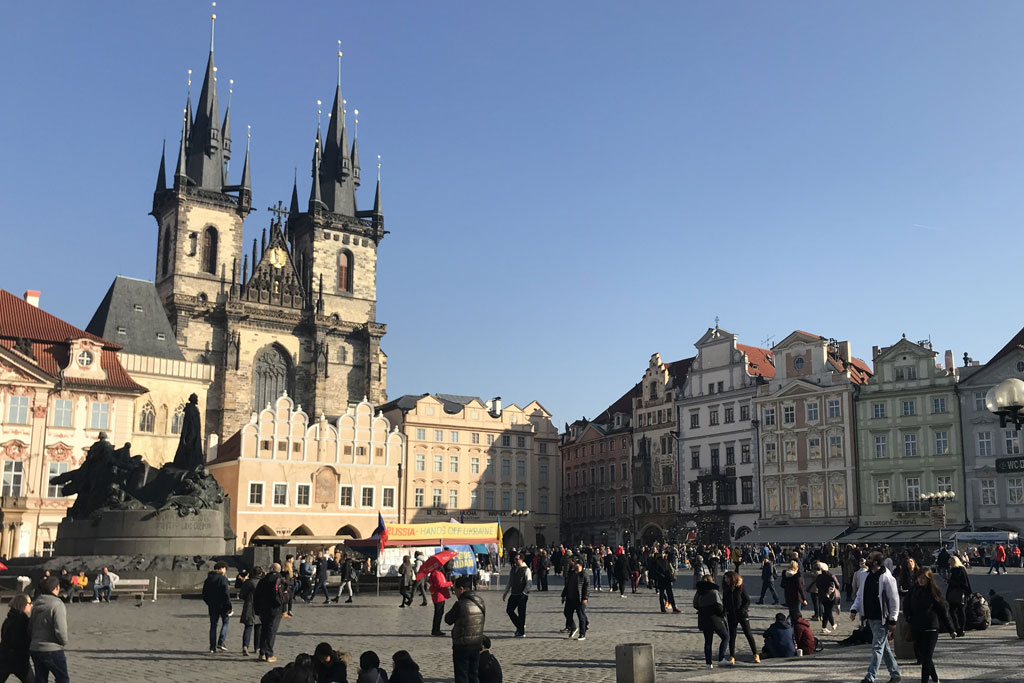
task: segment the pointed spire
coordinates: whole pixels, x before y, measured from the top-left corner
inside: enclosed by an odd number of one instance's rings
[[[318,122],[314,153],[312,163],[312,182],[308,210],[312,213],[314,209],[323,207],[320,189],[321,153],[322,153],[321,132],[319,122]],[[320,112],[318,108],[318,119]],[[318,100],[318,107],[321,102]]]
[[[246,151],[243,166],[241,185],[242,191],[251,191],[250,166],[250,162],[251,126],[248,126],[246,146]]]
[[[175,190],[184,190],[188,184],[187,167],[186,162],[188,147],[189,111],[187,107],[183,115],[183,121],[178,160],[175,173],[174,182],[174,186]]]
[[[213,31],[216,15],[211,14],[211,46],[206,70],[189,142],[187,174],[199,187],[222,192],[224,175],[219,111],[216,86],[217,68],[214,64]]]
[[[257,251],[258,242],[256,238],[253,239],[252,256],[252,265],[254,274],[259,261],[257,257],[258,252]]]
[[[359,187],[360,183],[360,170],[358,148],[357,144],[358,124],[358,109],[354,109],[354,132],[350,158],[351,160],[352,176],[354,187]]]
[[[342,96],[340,79],[341,59],[340,40],[338,55],[339,63],[339,77],[333,104],[331,109],[329,126],[323,146],[323,156],[320,177],[323,201],[329,210],[335,213],[351,216],[355,215],[354,196],[354,186],[351,180],[351,162],[347,138],[345,114],[345,101]]]
[[[229,98],[225,113],[221,130],[221,134],[223,142],[223,155],[225,162],[225,166],[230,158],[231,146],[230,123],[230,118],[231,100],[233,92],[233,79],[229,81]]]
[[[289,220],[300,212],[298,203],[297,182],[297,167],[294,171],[293,189],[290,202],[289,211]]]
[[[377,180],[375,196],[372,214],[373,214],[373,221],[375,225],[383,225],[383,219],[381,193],[381,156],[378,154],[377,175]]]
[[[159,193],[164,191],[167,189],[166,178],[166,166],[165,162],[166,146],[166,137],[163,141],[161,156],[157,179],[155,189],[155,193]]]
[[[245,285],[248,281],[249,259],[248,254],[245,254],[243,258],[242,279],[241,284]]]
[[[185,112],[186,117],[185,124],[185,135],[186,141],[190,140],[192,127],[193,117],[191,101],[191,81],[192,69],[187,69],[187,98]]]

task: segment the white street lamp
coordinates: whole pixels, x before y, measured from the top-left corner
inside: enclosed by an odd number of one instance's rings
[[[985,399],[986,409],[1000,417],[1000,427],[1005,427],[1009,421],[1014,424],[1018,432],[1024,422],[1024,381],[1016,378],[1007,378],[992,388],[986,394]]]

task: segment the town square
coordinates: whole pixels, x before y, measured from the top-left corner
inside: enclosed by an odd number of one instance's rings
[[[192,0],[171,4],[53,1],[0,8],[10,95],[0,114],[5,247],[0,286],[0,599],[9,607],[0,632],[0,681],[257,681],[264,683],[807,681],[1017,681],[1024,628],[1024,325],[1004,276],[1017,271],[1024,94],[1017,85],[1024,7],[1010,2],[814,2],[466,3]]]

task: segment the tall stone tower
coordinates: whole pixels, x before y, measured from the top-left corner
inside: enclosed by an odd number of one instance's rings
[[[278,206],[260,239],[253,239],[251,254],[243,252],[243,224],[252,207],[248,140],[240,183],[228,184],[227,163],[231,153],[230,108],[219,118],[212,31],[209,58],[194,119],[189,96],[184,113],[178,157],[172,186],[166,183],[166,159],[162,156],[151,211],[158,225],[155,284],[185,359],[213,364],[216,369],[205,409],[205,432],[227,439],[249,420],[251,414],[268,406],[285,391],[310,415],[338,415],[364,397],[377,404],[386,402],[386,357],[379,345],[387,327],[376,321],[376,263],[378,246],[384,235],[379,177],[373,211],[356,211],[359,164],[355,139],[349,149],[339,77],[327,140],[321,140],[319,129],[313,157],[312,186],[307,211],[299,211],[297,186],[293,186],[289,212]]]

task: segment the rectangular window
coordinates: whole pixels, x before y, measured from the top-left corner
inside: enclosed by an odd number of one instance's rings
[[[673,481],[673,472],[671,466],[662,466],[662,484],[666,486],[672,485]]]
[[[1016,477],[1007,479],[1007,503],[1010,505],[1024,505],[1024,478]]]
[[[449,509],[458,509],[458,489],[449,489],[448,505]]]
[[[517,508],[521,510],[525,510],[526,506],[526,495],[524,491],[518,491],[516,494],[516,504]]]
[[[873,418],[878,419],[885,418],[886,414],[885,403],[873,403]]]
[[[905,479],[906,493],[906,500],[909,502],[915,502],[920,501],[921,487],[920,477],[908,477]]]
[[[395,508],[395,487],[382,487],[382,505],[386,508]]]
[[[828,418],[840,418],[842,414],[841,409],[840,400],[828,400],[827,405],[827,414]]]
[[[502,435],[501,440],[501,447],[511,447],[511,435]]]
[[[719,419],[718,410],[709,410],[709,426],[715,426],[719,424]]]
[[[426,428],[416,428],[416,440],[422,441],[426,440]]]
[[[296,488],[296,506],[310,506],[311,500],[311,484],[299,483]]]
[[[449,456],[449,473],[458,473],[459,469],[459,460],[458,456]]]
[[[626,460],[621,463],[621,477],[622,481],[626,481],[628,478],[628,464]]]
[[[546,455],[548,452],[548,443],[542,441],[539,445],[539,453],[542,455]],[[610,445],[610,450],[614,448],[614,441]],[[604,445],[602,442],[602,447]]]
[[[933,398],[933,413],[946,413],[946,399],[943,397]]]
[[[480,444],[480,434],[476,432],[472,432],[474,433],[471,433],[471,443],[474,444]]]
[[[275,483],[273,489],[273,497],[272,504],[275,506],[286,506],[288,502],[288,485],[285,483]]]
[[[829,436],[829,443],[830,457],[837,458],[843,457],[843,441],[842,436]]]
[[[502,459],[501,464],[501,475],[504,477],[511,477],[511,459]]]
[[[547,463],[540,463],[539,468],[539,480],[542,485],[548,483],[549,475],[549,467]],[[610,478],[614,479],[614,466],[609,467],[609,473],[613,476]]]
[[[511,491],[502,491],[501,496],[502,510],[508,510],[512,508],[511,503]]]
[[[887,437],[883,435],[874,437],[874,450],[875,458],[888,458],[887,443]]]
[[[486,461],[485,474],[492,476],[494,471],[493,464],[493,459],[491,456],[487,456]]]
[[[526,438],[523,436],[517,436],[517,448],[525,448],[526,446]]]
[[[786,507],[787,511],[795,511],[799,510],[799,494],[797,486],[787,486],[785,490],[786,492]]]
[[[345,507],[351,507],[353,504],[353,486],[340,486],[340,492],[339,505]]]
[[[93,402],[90,421],[90,429],[108,429],[109,417],[109,404],[105,402]]]
[[[780,503],[779,494],[779,490],[777,486],[765,486],[765,504],[767,509],[772,512],[778,512]]]
[[[952,492],[952,476],[936,476],[936,490],[940,492]]]
[[[742,405],[740,408],[740,421],[746,421],[750,419],[750,409],[749,405]]]
[[[480,474],[480,457],[471,457],[471,474]]]
[[[891,502],[890,481],[888,478],[876,479],[876,503],[883,504],[887,504]]]
[[[699,412],[691,412],[690,417],[690,425],[691,429],[699,428],[700,424],[699,423]]]
[[[249,504],[253,506],[263,506],[263,498],[264,484],[261,482],[251,482],[249,488]]]
[[[73,404],[71,400],[63,399],[55,399],[54,404],[52,427],[72,427]]]
[[[975,411],[986,411],[985,398],[985,392],[975,392],[974,397]]]
[[[915,457],[918,455],[917,444],[917,434],[903,434],[904,448],[904,457]]]
[[[434,429],[434,441],[439,442],[444,442],[444,430]]]
[[[538,505],[540,513],[547,513],[549,510],[549,498],[548,494],[541,493],[543,494],[539,494],[539,503]]]
[[[517,460],[516,465],[516,474],[517,478],[522,479],[526,479],[526,462],[523,460]]]
[[[751,461],[751,448],[749,444],[741,444],[741,464],[749,464]]]
[[[700,465],[700,452],[699,448],[691,448],[691,469],[699,469]]]
[[[29,400],[28,396],[11,396],[9,400],[8,422],[12,424],[28,424],[28,414]]]
[[[724,409],[724,422],[727,424],[734,422],[734,410],[731,406]]]
[[[735,448],[732,446],[726,446],[726,466],[735,466]]]
[[[935,455],[943,455],[949,453],[949,447],[948,432],[944,431],[937,431],[935,434]]]
[[[469,504],[470,509],[477,509],[479,501],[478,500],[478,493],[475,489],[470,491],[470,506]]]
[[[819,437],[811,437],[807,439],[807,446],[808,458],[814,460],[819,460],[822,458],[821,441]]]
[[[784,440],[784,457],[786,462],[796,462],[797,458],[796,440]]]
[[[434,488],[432,492],[432,506],[436,508],[442,507],[443,503],[443,493],[441,488]]]
[[[451,443],[458,443],[459,441],[459,432],[457,431],[450,431],[449,435],[449,439]]]
[[[485,507],[487,510],[491,510],[495,509],[495,492],[492,490],[486,490],[485,493]]]
[[[795,423],[795,406],[783,406],[783,424],[791,424]]]
[[[819,420],[819,406],[817,402],[810,402],[806,404],[806,418],[808,422],[815,422]]]
[[[993,506],[997,505],[996,485],[994,479],[980,479],[981,497],[981,505],[986,506]],[[6,478],[5,480],[5,487],[6,485]]]
[[[978,447],[978,457],[987,457],[992,456],[992,439],[991,432],[987,431],[982,431],[977,433]]]
[[[772,408],[763,408],[763,424],[767,426],[775,425],[775,410]]]
[[[1008,455],[1019,455],[1021,452],[1020,442],[1018,433],[1014,430],[1010,429],[1011,430],[1005,430],[1004,434],[1006,453]]]
[[[414,488],[414,506],[421,509],[424,505],[425,489],[421,487]]]
[[[495,441],[495,435],[493,434],[487,434],[487,436],[486,441],[487,445],[493,445]]]
[[[433,472],[438,473],[443,472],[443,455],[433,455]]]
[[[425,471],[425,454],[416,454],[415,459],[415,466],[416,470],[421,472]]]
[[[67,472],[69,467],[68,463],[64,462],[53,462],[48,465],[48,482],[54,477],[58,476]],[[47,498],[58,498],[63,497],[61,490],[62,486],[47,483]]]
[[[764,445],[764,457],[766,463],[772,463],[777,462],[777,450],[776,443],[772,442],[766,442]]]
[[[753,504],[753,482],[751,477],[743,477],[741,480],[741,503],[746,505]]]
[[[912,416],[916,415],[916,402],[913,400],[907,400],[902,402],[903,410],[903,416]]]

